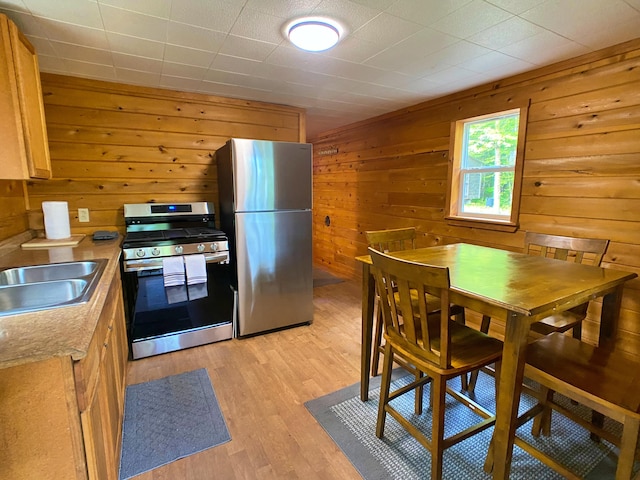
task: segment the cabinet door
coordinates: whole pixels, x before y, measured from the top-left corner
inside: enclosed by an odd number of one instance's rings
[[[13,22],[9,22],[11,41],[14,57],[19,97],[25,140],[27,167],[31,178],[47,178],[51,177],[51,171],[43,101],[37,56],[34,48]]]
[[[50,178],[51,171],[42,92],[41,88],[37,57],[31,44],[10,20],[4,14],[0,14],[0,146],[0,160],[2,164],[0,178],[9,179]]]

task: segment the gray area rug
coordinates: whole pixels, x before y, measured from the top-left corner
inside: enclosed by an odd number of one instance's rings
[[[127,386],[126,390],[124,424],[120,470],[120,480],[124,480],[187,456],[229,441],[231,438],[220,409],[206,369],[201,369],[167,377],[158,380]]]
[[[324,270],[317,268],[313,268],[313,286],[314,288],[332,284],[340,283],[344,281],[344,280]]]
[[[306,403],[306,407],[346,455],[365,480],[383,480],[392,479],[405,480],[430,478],[431,455],[391,417],[387,415],[384,438],[379,440],[375,435],[380,376],[372,379],[368,402],[359,401],[359,383]],[[588,432],[559,414],[553,413],[552,436],[535,439],[530,433],[531,421],[518,429],[518,435],[546,452],[551,452],[557,460],[585,478],[602,480],[614,478],[617,458],[615,448],[607,442],[596,443],[590,440]],[[443,478],[452,480],[465,479],[491,479],[482,469],[493,429],[491,428],[445,450]],[[515,446],[510,479],[561,480],[563,477],[519,448]],[[447,395],[446,436],[459,432],[480,418]],[[413,415],[414,404],[413,395],[409,394],[394,400],[393,405],[411,417],[430,438],[431,419],[430,410],[426,409],[422,416]],[[491,411],[495,411],[493,377],[480,372],[474,399]],[[405,371],[394,371],[394,387],[409,383]],[[565,405],[580,411],[587,419],[591,411],[579,405],[573,405],[567,400]],[[605,428],[619,433],[621,426],[606,418]],[[521,402],[521,411],[533,404],[533,399],[525,395]],[[450,387],[460,388],[460,379],[453,379]],[[425,405],[428,405],[428,388],[425,388]]]

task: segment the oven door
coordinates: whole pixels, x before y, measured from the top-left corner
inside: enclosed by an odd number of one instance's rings
[[[213,263],[206,263],[207,284],[183,285],[165,288],[162,268],[148,268],[136,269],[125,261],[123,265],[123,280],[126,292],[130,342],[133,359],[137,359],[232,338],[235,307],[235,296],[230,284],[230,268],[229,264]]]

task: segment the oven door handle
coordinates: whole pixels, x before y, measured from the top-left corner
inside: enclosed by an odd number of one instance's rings
[[[145,259],[139,259],[123,260],[123,268],[125,272],[132,272],[146,270],[162,269],[163,265],[162,258],[149,258]],[[204,254],[206,263],[228,263],[229,259],[229,254],[226,252]]]

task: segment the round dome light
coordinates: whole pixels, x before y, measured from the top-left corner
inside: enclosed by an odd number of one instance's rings
[[[290,41],[299,48],[308,51],[317,52],[326,50],[336,45],[340,39],[342,31],[339,25],[329,20],[313,18],[303,18],[295,21],[288,26],[287,35]]]

